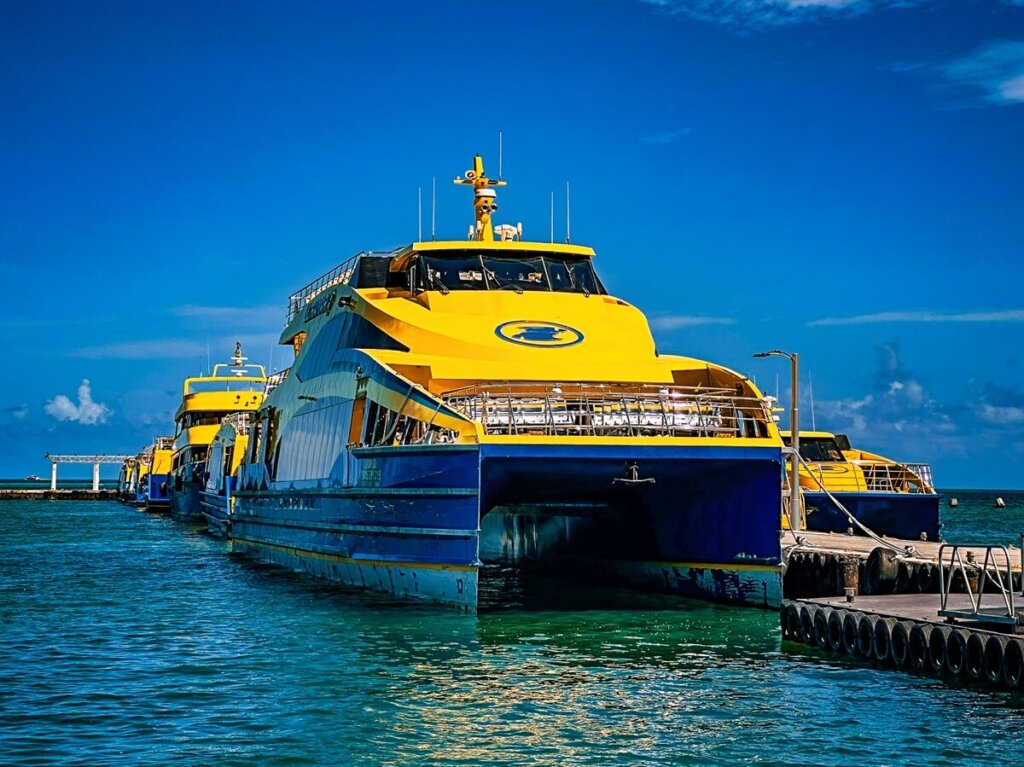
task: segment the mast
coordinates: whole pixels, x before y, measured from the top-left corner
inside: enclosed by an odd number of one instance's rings
[[[475,224],[471,231],[471,238],[477,241],[494,241],[494,234],[491,214],[497,211],[495,187],[508,185],[504,180],[497,180],[486,178],[482,158],[479,154],[474,157],[474,168],[465,172],[465,177],[456,177],[452,182],[458,185],[465,185],[474,187],[474,204]]]

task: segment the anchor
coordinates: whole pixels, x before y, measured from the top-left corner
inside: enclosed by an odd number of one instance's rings
[[[616,477],[612,479],[613,483],[620,483],[629,486],[633,486],[646,483],[654,484],[657,480],[653,477],[643,478],[640,477],[638,463],[634,462],[626,464],[625,477]]]

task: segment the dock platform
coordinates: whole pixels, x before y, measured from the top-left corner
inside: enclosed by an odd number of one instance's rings
[[[85,488],[79,489],[0,489],[0,501],[5,500],[117,500],[117,493],[115,489],[103,489],[93,490]]]
[[[935,594],[892,594],[888,595],[855,597],[853,601],[834,597],[783,601],[781,620],[784,640],[811,645],[826,653],[859,657],[880,665],[929,674],[951,681],[959,680],[1004,690],[1020,690],[1024,676],[1024,627],[1019,623],[989,622],[984,619],[968,621],[940,616],[940,596]],[[974,606],[971,594],[949,594],[945,612],[970,612]]]
[[[884,537],[878,540],[866,536],[806,531],[800,531],[796,535],[784,530],[781,540],[783,559],[786,563],[783,594],[792,599],[840,596],[850,587],[859,595],[939,593],[939,559],[944,543],[939,541],[908,540]],[[1007,545],[1012,583],[1019,589],[1022,569],[1022,552],[1020,546]],[[986,546],[961,546],[964,557],[980,563],[984,561]]]

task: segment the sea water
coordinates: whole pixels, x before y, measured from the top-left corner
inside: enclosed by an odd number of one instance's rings
[[[232,556],[198,528],[112,502],[12,501],[0,504],[0,764],[9,765],[479,765],[894,764],[945,765],[994,764],[1016,762],[1024,720],[1021,695],[948,685],[933,678],[895,671],[781,642],[777,613],[605,590],[593,591],[554,581],[524,581],[508,571],[488,570],[479,615],[408,604],[350,591]],[[1015,542],[1024,527],[1024,493],[948,491],[961,505],[943,511],[949,540]],[[992,508],[998,494],[1008,508]]]

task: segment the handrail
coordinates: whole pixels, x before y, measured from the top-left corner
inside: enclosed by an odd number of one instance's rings
[[[339,284],[348,284],[360,259],[367,256],[394,256],[399,251],[361,251],[323,274],[294,293],[289,298],[288,310],[286,323],[291,322],[305,307],[309,303],[326,289]]]
[[[940,583],[940,606],[939,615],[945,617],[1013,623],[1017,622],[1012,584],[1012,573],[1009,551],[1002,545],[943,544],[939,551]],[[971,610],[949,610],[948,605],[953,579],[960,574],[971,603]],[[1002,599],[1004,612],[998,607],[986,609],[982,606],[987,582],[993,582]],[[966,554],[967,562],[961,556],[961,549],[984,549],[985,554],[982,566],[978,567],[973,551],[968,550]],[[976,595],[972,588],[968,565],[974,573],[980,572]],[[994,554],[1001,551],[1005,562],[1005,580]],[[945,554],[949,550],[949,564],[948,577]]]
[[[764,401],[760,398],[739,396],[733,388],[710,388],[652,384],[617,384],[530,382],[494,382],[463,387],[443,394],[442,401],[468,418],[483,425],[487,434],[511,434],[599,436],[675,435],[712,437],[763,436],[771,416]]]

